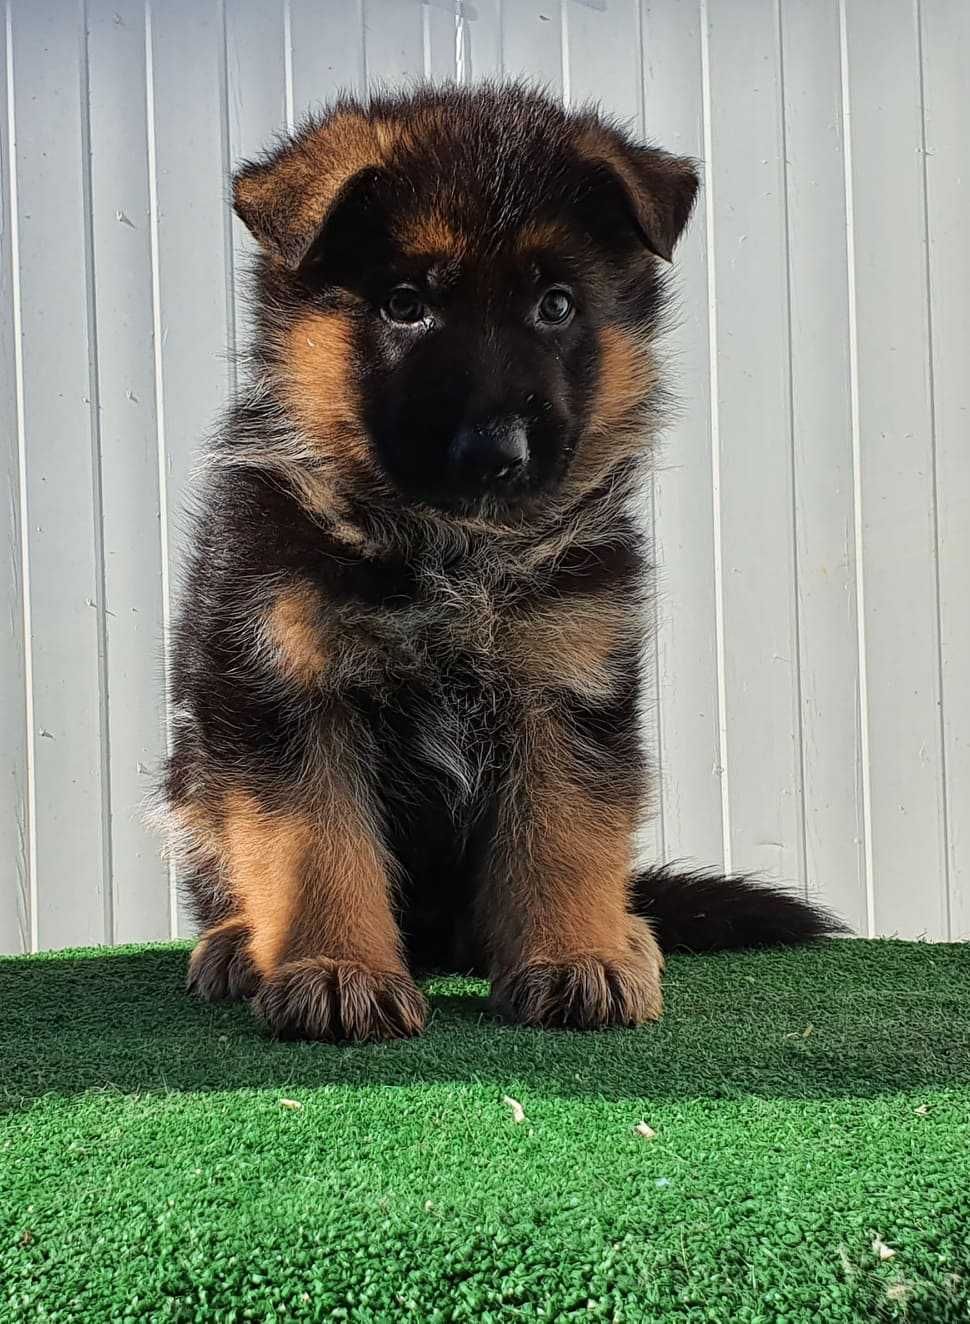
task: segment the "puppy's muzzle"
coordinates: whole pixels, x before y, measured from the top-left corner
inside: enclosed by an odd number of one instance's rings
[[[519,418],[476,425],[466,425],[459,429],[448,448],[451,467],[460,484],[467,489],[483,491],[513,486],[524,475],[529,459],[529,447],[526,427]]]

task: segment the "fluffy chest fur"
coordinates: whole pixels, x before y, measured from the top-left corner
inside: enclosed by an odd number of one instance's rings
[[[272,666],[281,677],[309,689],[344,690],[370,685],[386,694],[397,680],[408,685],[420,680],[429,690],[443,694],[454,681],[464,690],[473,682],[483,690],[527,691],[564,689],[589,698],[607,697],[643,633],[639,594],[577,583],[567,592],[557,563],[524,574],[489,558],[469,558],[456,564],[418,563],[410,593],[375,605],[357,597],[337,603],[317,581],[302,575],[285,581],[272,591],[264,629]]]

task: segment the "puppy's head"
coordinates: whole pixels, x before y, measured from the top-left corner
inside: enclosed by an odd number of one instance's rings
[[[591,112],[570,114],[536,91],[508,86],[423,91],[366,105],[344,100],[260,161],[244,165],[233,181],[235,209],[262,246],[259,280],[262,354],[279,402],[336,483],[364,498],[370,484],[427,509],[500,517],[544,508],[560,494],[592,488],[638,451],[656,372],[650,349],[663,301],[663,269],[690,214],[698,182],[692,163],[640,145]]]

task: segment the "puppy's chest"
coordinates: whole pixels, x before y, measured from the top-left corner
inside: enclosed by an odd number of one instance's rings
[[[425,574],[414,601],[375,623],[384,636],[389,670],[405,678],[419,671],[434,688],[448,689],[457,677],[482,690],[485,705],[513,694],[545,689],[566,689],[594,698],[610,695],[641,629],[637,610],[608,592],[564,598],[528,581],[496,580],[470,571],[462,574]]]
[[[436,658],[445,665],[461,661],[488,673],[502,666],[508,652],[508,642],[516,629],[515,595],[507,589],[474,572],[451,574],[427,572],[420,579],[420,593],[410,610],[405,612],[405,628],[411,627],[411,638],[432,667]]]
[[[311,693],[367,690],[379,701],[415,688],[434,693],[457,692],[488,709],[538,690],[567,690],[594,700],[610,697],[629,668],[642,634],[638,608],[610,584],[593,591],[564,593],[532,576],[490,573],[471,563],[446,570],[422,568],[403,592],[373,596],[345,594],[341,599],[307,578],[276,590],[266,611],[258,644],[259,653],[291,685]]]

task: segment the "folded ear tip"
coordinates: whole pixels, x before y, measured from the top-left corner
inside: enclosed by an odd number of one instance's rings
[[[242,221],[252,229],[254,220],[259,189],[259,170],[252,163],[246,162],[233,173],[231,190],[233,208]]]

